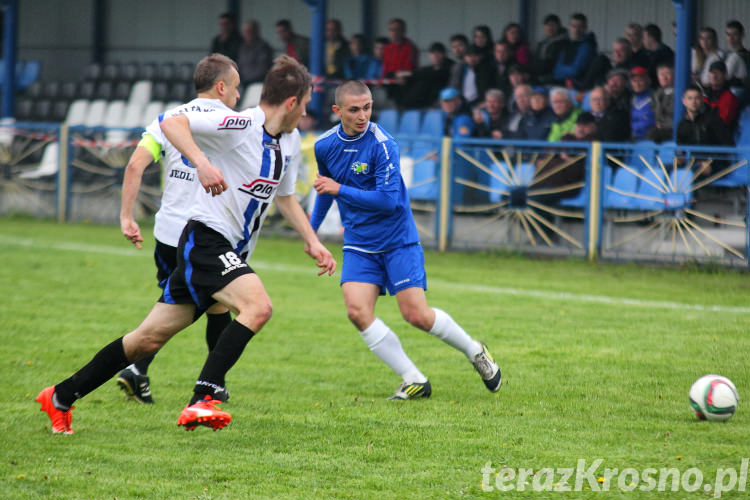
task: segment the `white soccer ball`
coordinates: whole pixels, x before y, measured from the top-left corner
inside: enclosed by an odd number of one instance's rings
[[[699,419],[713,421],[726,421],[735,413],[739,399],[737,391],[733,383],[727,378],[719,375],[711,374],[699,378],[692,386],[689,392],[689,396],[690,404]]]

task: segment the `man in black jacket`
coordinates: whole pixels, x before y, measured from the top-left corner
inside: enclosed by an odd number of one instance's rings
[[[734,145],[732,134],[721,119],[715,110],[705,107],[700,89],[692,84],[684,92],[682,102],[686,110],[683,119],[679,122],[677,130],[677,143],[685,145],[714,145],[719,146],[723,145],[730,146]]]

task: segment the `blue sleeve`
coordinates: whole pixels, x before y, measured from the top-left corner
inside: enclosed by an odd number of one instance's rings
[[[327,194],[317,195],[312,215],[311,216],[310,223],[314,231],[317,231],[325,218],[332,204],[334,199],[333,195]]]
[[[455,118],[453,125],[453,137],[469,137],[473,135],[477,126],[471,117],[467,115],[460,115]],[[465,127],[466,131],[461,133],[461,129]]]
[[[394,141],[390,140],[374,144],[374,158],[375,162],[374,173],[376,185],[374,190],[365,190],[342,184],[339,191],[338,197],[355,207],[385,213],[391,213],[396,209],[401,187],[399,168],[400,162],[398,147]]]
[[[576,77],[589,63],[594,53],[593,45],[588,41],[586,41],[581,43],[577,49],[576,57],[571,64],[567,65],[563,63],[564,57],[564,50],[559,54],[553,75],[555,79],[560,80]]]

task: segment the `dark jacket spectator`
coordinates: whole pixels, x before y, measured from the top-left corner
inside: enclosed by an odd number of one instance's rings
[[[530,102],[532,93],[531,87],[527,84],[522,84],[515,87],[513,92],[512,109],[508,117],[503,135],[504,138],[509,138],[526,139],[526,131],[524,127],[524,120],[531,117],[533,113]]]
[[[625,110],[619,109],[612,106],[608,95],[606,91],[603,87],[595,87],[590,93],[590,97],[591,113],[594,117],[597,123],[597,128],[600,139],[605,142],[625,142],[630,140],[630,116]]]
[[[684,93],[682,102],[686,110],[683,119],[679,122],[676,135],[678,144],[689,145],[725,145],[730,146],[734,144],[732,133],[727,128],[725,124],[714,109],[708,108],[704,105],[703,99],[699,88],[695,86],[689,86]]]
[[[596,36],[591,32],[587,32],[587,22],[586,17],[582,14],[578,13],[571,16],[569,28],[570,38],[561,50],[554,68],[553,76],[555,80],[562,83],[570,79],[579,79],[584,76],[588,66],[596,55],[597,47]]]
[[[243,24],[242,36],[243,41],[238,50],[237,63],[242,84],[246,84],[256,82],[262,82],[266,74],[271,67],[273,58],[273,51],[270,45],[263,39],[260,36],[259,26],[257,20],[250,20]]]
[[[542,179],[536,183],[532,189],[541,190],[541,189],[568,188],[558,192],[538,195],[533,198],[539,203],[555,205],[560,199],[568,198],[578,195],[582,188],[581,184],[585,181],[587,161],[585,155],[573,163],[568,163],[576,157],[578,153],[563,153],[555,156],[551,161],[541,161],[535,177]],[[569,142],[588,142],[600,140],[597,123],[591,113],[585,112],[579,115],[576,120],[574,131],[563,136],[560,141]],[[564,168],[559,168],[568,162]]]
[[[583,78],[575,82],[575,87],[579,89],[589,89],[595,86],[605,84],[607,76],[612,69],[621,69],[628,72],[633,68],[632,54],[629,41],[624,38],[619,38],[613,42],[611,59],[603,52],[598,54],[591,63]]]
[[[550,14],[545,17],[543,26],[545,38],[538,42],[534,50],[532,62],[533,74],[538,82],[543,83],[547,83],[552,81],[552,74],[560,52],[568,39],[567,30],[561,24],[559,17],[554,14]]]
[[[437,103],[440,91],[448,85],[452,67],[454,63],[446,57],[446,50],[444,45],[438,41],[430,45],[429,56],[431,64],[421,67],[405,76],[405,84],[401,96],[402,100],[399,104],[406,108],[422,108],[431,106]]]
[[[211,44],[210,52],[222,54],[230,58],[235,61],[237,60],[239,46],[242,42],[242,38],[237,29],[237,21],[235,16],[230,13],[223,13],[219,18],[219,34],[214,37]]]
[[[728,80],[727,84],[731,87],[747,86],[748,80],[748,73],[750,73],[750,52],[743,45],[743,40],[745,31],[743,26],[738,20],[732,20],[726,23],[726,39],[728,47],[726,54],[725,61],[727,68],[727,76]]]
[[[625,111],[629,114],[631,103],[631,99],[632,95],[628,87],[629,73],[623,70],[612,70],[607,76],[605,88],[610,98],[610,106]]]
[[[548,105],[548,98],[545,90],[541,87],[537,87],[532,90],[530,101],[531,109],[531,113],[523,119],[521,127],[525,139],[532,140],[545,141],[549,134],[552,124],[555,120],[555,115]]]
[[[398,71],[405,70],[414,70],[417,66],[417,62],[419,57],[417,47],[411,40],[406,37],[406,23],[401,19],[396,18],[389,22],[389,29],[390,42],[384,47],[382,76],[387,77],[393,77]]]
[[[658,67],[665,64],[672,66],[674,65],[674,52],[662,42],[662,36],[661,29],[654,24],[649,24],[644,28],[643,37],[643,42],[648,60],[648,64],[647,68],[649,72],[652,82],[656,82],[658,77],[657,72]]]
[[[507,96],[511,90],[509,75],[512,67],[515,63],[513,57],[513,52],[509,42],[500,41],[494,45],[494,55],[493,59],[494,67],[496,72],[494,78],[495,79],[494,86],[502,90]]]
[[[632,67],[640,66],[646,68],[648,67],[649,63],[647,52],[643,44],[643,27],[637,23],[629,23],[625,30],[625,38],[630,42],[632,57]]]
[[[488,89],[492,88],[496,81],[496,71],[492,64],[486,61],[482,62],[480,52],[473,44],[467,51],[464,57],[464,65],[462,65],[460,72],[454,72],[452,76],[450,86],[458,90],[469,105],[474,105],[480,101]]]
[[[294,32],[289,20],[283,19],[276,23],[276,31],[278,37],[284,45],[285,53],[305,66],[309,66],[309,55],[310,43],[309,38],[305,37]]]
[[[341,22],[337,19],[328,19],[325,25],[325,37],[326,41],[325,52],[325,72],[327,77],[332,78],[342,78],[344,74],[343,67],[349,55],[349,45],[342,33]]]
[[[480,55],[480,60],[489,62],[493,60],[493,53],[494,47],[493,36],[490,28],[486,25],[479,25],[474,28],[473,33],[473,45],[477,47]]]

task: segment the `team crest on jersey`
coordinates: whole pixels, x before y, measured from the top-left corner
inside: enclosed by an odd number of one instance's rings
[[[243,184],[241,188],[237,188],[241,191],[246,193],[259,200],[264,201],[268,200],[273,194],[275,189],[278,184],[278,181],[268,179],[258,178],[247,184]]]
[[[366,163],[358,161],[356,161],[351,165],[351,170],[356,174],[367,174],[369,171],[369,165]]]
[[[243,130],[247,128],[251,123],[250,118],[243,116],[226,116],[223,120],[218,126],[217,130]]]

